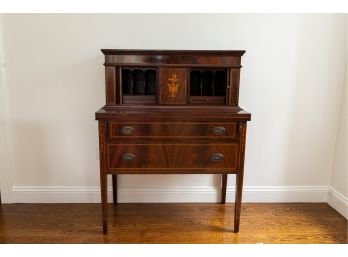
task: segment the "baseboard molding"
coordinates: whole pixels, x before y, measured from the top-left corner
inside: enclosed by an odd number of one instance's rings
[[[329,186],[328,190],[327,201],[329,205],[335,209],[347,219],[348,219],[348,198],[344,196],[333,188]]]
[[[191,187],[189,188],[177,187],[165,188],[120,188],[118,191],[119,202],[123,203],[127,202],[146,203],[152,202],[161,203],[176,202],[180,203],[187,202],[218,202],[221,194],[221,189],[214,187]],[[99,187],[21,187],[17,186],[13,188],[13,203],[100,203],[100,191]],[[245,186],[243,192],[243,202],[326,202],[328,189],[324,186],[304,186],[282,187],[251,187]],[[234,196],[235,188],[227,188],[226,202],[234,202]],[[109,188],[108,195],[110,202],[112,198],[111,188]]]

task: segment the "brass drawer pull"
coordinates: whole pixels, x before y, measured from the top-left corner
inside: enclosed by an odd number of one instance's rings
[[[224,155],[221,153],[214,153],[213,155],[212,153],[211,160],[211,161],[216,162],[224,160]]]
[[[134,127],[129,126],[125,126],[121,128],[121,133],[124,135],[132,135],[134,133],[135,129]]]
[[[225,127],[221,126],[215,126],[217,127],[213,127],[212,132],[212,134],[217,135],[224,135],[226,130]]]
[[[122,160],[129,161],[134,160],[135,159],[135,155],[131,153],[124,153],[122,156]]]

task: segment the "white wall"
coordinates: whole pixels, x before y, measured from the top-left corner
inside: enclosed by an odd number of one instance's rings
[[[94,112],[104,104],[104,69],[101,48],[180,49],[243,49],[247,51],[242,60],[243,67],[241,76],[240,105],[253,114],[248,129],[245,171],[246,201],[325,201],[333,160],[340,108],[346,53],[346,17],[342,15],[194,15],[185,14],[137,15],[43,15],[21,14],[4,16],[4,46],[8,94],[8,104],[14,171],[14,201],[20,202],[41,201],[99,201],[98,187],[99,183],[97,152],[97,124],[94,120]],[[219,185],[219,176],[207,175],[177,175],[127,176],[120,177],[121,201],[215,201],[217,197],[216,189]],[[230,175],[229,184],[231,193],[235,181]],[[233,200],[230,193],[227,200]]]
[[[347,147],[347,91],[345,87],[345,91],[342,97],[342,102],[341,107],[339,127],[337,135],[333,167],[330,182],[330,191],[328,195],[328,201],[333,207],[339,211],[346,217],[348,217],[348,179],[347,172],[348,172],[347,163],[348,156]]]
[[[13,171],[11,167],[11,158],[9,136],[7,112],[7,92],[4,68],[3,40],[2,33],[0,33],[0,190],[1,202],[4,203],[11,202],[12,190],[12,181]],[[3,24],[3,17],[0,13],[0,32],[2,32]]]
[[[339,125],[337,134],[333,165],[332,170],[330,181],[330,186],[328,196],[328,203],[341,213],[348,219],[348,164],[347,166],[348,158],[347,145],[348,141],[347,134],[347,125],[348,121],[347,116],[348,116],[347,109],[347,100],[348,96],[347,92],[348,80],[348,66],[346,62],[346,74],[344,91],[343,91],[341,99],[341,105],[339,121]],[[347,18],[347,25],[348,23],[348,16]],[[347,35],[348,38],[348,32]],[[348,60],[348,54],[347,57]]]

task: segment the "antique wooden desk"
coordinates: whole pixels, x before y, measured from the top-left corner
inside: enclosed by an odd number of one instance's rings
[[[234,232],[238,232],[241,207],[245,145],[247,121],[251,118],[250,114],[241,109],[238,105],[239,82],[241,65],[241,57],[245,51],[222,51],[124,50],[102,49],[105,56],[105,77],[106,105],[95,114],[99,125],[100,170],[103,234],[107,233],[108,220],[107,201],[107,175],[112,174],[113,200],[117,204],[117,174],[222,174],[222,188],[221,203],[225,203],[226,194],[227,174],[236,174],[235,214],[234,219]]]

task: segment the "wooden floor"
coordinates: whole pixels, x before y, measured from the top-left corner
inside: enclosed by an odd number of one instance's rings
[[[241,218],[240,232],[237,234],[233,233],[233,204],[198,204],[118,204],[115,208],[110,204],[109,209],[109,234],[104,236],[101,232],[101,213],[99,204],[24,204],[2,205],[0,211],[0,243],[6,243],[347,243],[347,220],[328,205],[324,203],[257,204],[243,204]]]

